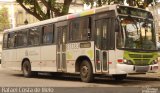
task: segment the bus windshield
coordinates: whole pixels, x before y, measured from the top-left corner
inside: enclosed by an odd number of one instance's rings
[[[139,18],[128,16],[119,16],[121,29],[120,30],[118,33],[117,38],[117,47],[120,48],[132,49],[149,50],[157,50],[156,43],[154,26],[153,25],[153,21],[146,19]]]

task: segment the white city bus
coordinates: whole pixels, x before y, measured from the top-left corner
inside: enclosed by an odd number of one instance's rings
[[[158,54],[157,53],[156,41],[155,30],[154,26],[153,17],[151,13],[145,10],[131,7],[127,6],[113,5],[106,6],[89,10],[79,13],[67,15],[43,21],[33,24],[26,25],[12,29],[6,30],[4,31],[3,42],[2,62],[2,66],[6,68],[10,68],[16,70],[22,70],[25,77],[29,77],[40,72],[55,72],[79,74],[83,82],[91,82],[95,76],[109,75],[113,76],[117,80],[121,80],[125,78],[128,73],[137,73],[156,72],[158,68],[157,59]]]

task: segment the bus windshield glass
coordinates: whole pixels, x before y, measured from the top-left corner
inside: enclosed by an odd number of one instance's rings
[[[128,15],[129,16],[119,16],[121,29],[120,30],[118,33],[117,38],[117,47],[120,48],[132,49],[149,50],[155,50],[157,49],[156,45],[155,32],[153,24],[153,21],[152,20],[135,17],[132,17]]]

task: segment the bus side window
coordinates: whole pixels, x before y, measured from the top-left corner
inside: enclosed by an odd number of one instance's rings
[[[45,44],[52,44],[54,40],[54,33],[53,28],[53,24],[48,24],[50,25],[46,25],[42,27],[42,43]]]
[[[19,31],[17,34],[17,45],[18,47],[22,47],[27,46],[27,31]]]
[[[16,44],[15,39],[16,41],[16,33],[9,33],[8,36],[8,48],[14,48]]]
[[[7,47],[8,34],[6,32],[3,37],[3,48],[6,49]]]
[[[114,21],[110,18],[105,18],[97,20],[96,21],[96,47],[100,49],[114,49],[114,31],[112,31],[113,29]]]
[[[39,45],[40,43],[40,31],[36,26],[35,28],[31,28],[28,35],[28,45],[30,46]]]
[[[70,26],[70,41],[76,41],[87,40],[91,38],[91,30],[90,19],[87,17],[83,18],[78,18],[71,21]]]

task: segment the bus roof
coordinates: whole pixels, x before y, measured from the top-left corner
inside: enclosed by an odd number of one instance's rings
[[[91,15],[97,13],[103,12],[107,10],[113,10],[117,8],[117,4],[115,5],[108,5],[96,8],[95,8],[88,10],[78,13],[70,14],[54,18],[45,20],[44,21],[40,21],[35,23],[21,26],[10,29],[4,30],[4,33],[13,31],[17,31],[23,29],[34,27],[47,24],[56,22],[61,21],[68,20],[66,19],[71,19],[84,16]],[[129,7],[131,6],[127,6],[125,7]],[[141,10],[143,10],[142,8]],[[145,9],[144,11],[146,11]]]

